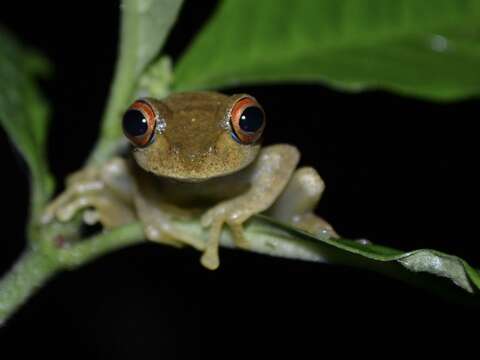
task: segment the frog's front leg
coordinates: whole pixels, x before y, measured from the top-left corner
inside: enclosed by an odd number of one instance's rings
[[[264,211],[272,205],[287,184],[299,160],[299,152],[293,145],[279,144],[264,148],[251,168],[250,179],[251,186],[245,193],[234,198],[222,202],[207,211],[201,218],[202,225],[210,227],[209,241],[200,262],[209,269],[214,269],[219,266],[218,251],[220,235],[223,225],[227,224],[230,228],[237,246],[245,248],[249,246],[244,236],[242,224],[253,215]]]
[[[173,204],[165,200],[165,192],[167,191],[157,177],[138,168],[136,168],[135,176],[136,184],[135,192],[133,198],[137,216],[140,221],[143,225],[146,238],[151,241],[171,245],[177,247],[181,247],[184,245],[189,245],[201,251],[206,247],[204,241],[181,230],[175,225],[175,221],[192,218],[193,211],[177,207]]]

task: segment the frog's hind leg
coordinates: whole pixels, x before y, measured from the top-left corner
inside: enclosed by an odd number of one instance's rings
[[[320,217],[315,214],[314,210],[318,203],[322,195],[325,188],[325,184],[316,170],[310,167],[305,167],[297,169],[283,192],[270,209],[266,210],[266,215],[270,216],[281,221],[289,223],[305,231],[318,235],[326,235],[330,237],[338,237],[335,231],[330,224]]]
[[[98,222],[106,229],[110,229],[133,222],[135,218],[133,206],[131,202],[132,180],[128,165],[124,159],[114,157],[101,167],[89,166],[68,177],[66,190],[45,207],[41,220],[45,224],[55,219],[62,222],[70,221],[78,212],[83,212],[83,218],[85,223],[92,225]]]
[[[177,247],[182,247],[185,245],[190,245],[198,250],[203,251],[205,247],[205,243],[200,239],[176,229],[173,223],[173,217],[179,217],[179,214],[173,214],[172,208],[158,200],[153,203],[141,196],[137,196],[135,200],[135,204],[138,216],[143,224],[146,237],[149,240],[170,245]],[[183,213],[181,217],[186,216]]]

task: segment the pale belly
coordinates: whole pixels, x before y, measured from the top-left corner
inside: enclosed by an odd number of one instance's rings
[[[150,198],[158,198],[160,201],[183,208],[205,208],[210,207],[220,201],[237,196],[247,191],[250,185],[247,180],[248,172],[248,168],[233,174],[221,177],[214,178],[199,182],[185,182],[157,176],[139,169],[136,173],[137,185],[140,189],[141,193]]]

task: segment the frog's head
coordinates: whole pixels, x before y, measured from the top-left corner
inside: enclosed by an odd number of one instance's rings
[[[134,158],[142,168],[157,175],[185,181],[199,181],[233,173],[245,167],[253,161],[259,152],[261,136],[265,125],[264,111],[254,98],[246,94],[230,96],[210,92],[177,93],[161,101],[149,98],[136,100],[126,112],[123,118],[123,131],[134,146]]]

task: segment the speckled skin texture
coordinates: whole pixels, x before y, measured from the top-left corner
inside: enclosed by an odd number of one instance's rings
[[[143,223],[146,236],[149,240],[177,246],[190,245],[203,252],[201,263],[212,270],[219,266],[218,251],[220,233],[224,224],[229,226],[238,247],[248,248],[248,244],[244,237],[242,224],[254,214],[265,212],[269,215],[314,233],[325,233],[336,236],[330,225],[313,213],[324,189],[323,181],[313,168],[296,169],[300,155],[296,147],[284,143],[261,148],[259,143],[247,145],[238,143],[232,136],[229,119],[232,106],[245,95],[228,96],[211,92],[177,93],[162,101],[147,99],[165,123],[165,128],[155,134],[150,144],[133,150],[133,160],[114,158],[100,168],[85,168],[69,179],[67,190],[51,203],[45,212],[44,221],[48,222],[55,218],[62,221],[70,220],[79,210],[90,208],[84,214],[84,220],[91,223],[99,221],[108,229],[138,219]],[[173,218],[194,216],[200,214],[203,227],[210,228],[209,242],[205,243],[177,230],[172,223]]]

